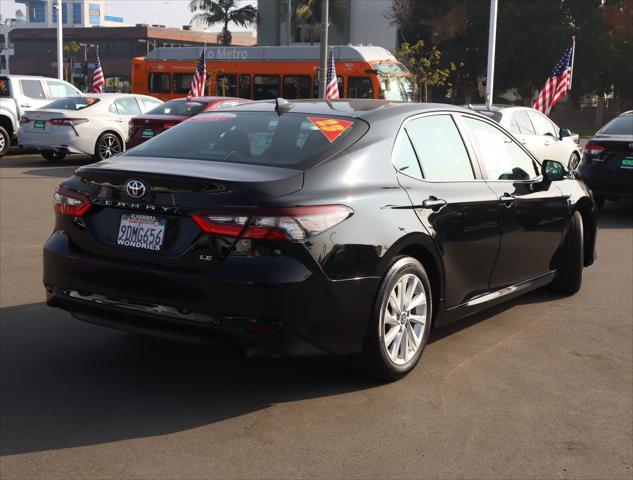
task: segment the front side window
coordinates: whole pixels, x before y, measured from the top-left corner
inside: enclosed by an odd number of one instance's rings
[[[233,74],[218,74],[217,77],[216,87],[217,95],[227,97],[233,97],[237,96],[237,75]]]
[[[148,77],[148,88],[149,92],[154,93],[171,93],[171,75],[168,73],[163,73],[151,72]]]
[[[533,179],[539,175],[535,162],[511,137],[497,128],[483,121],[469,117],[463,117],[464,122],[477,150],[478,157],[486,171],[486,178],[492,180],[514,180],[521,181]]]
[[[7,77],[0,77],[0,97],[10,97],[11,95],[9,83],[9,81]]]
[[[73,89],[68,85],[64,83],[57,81],[47,80],[47,84],[52,97],[55,98],[60,98],[67,97],[76,96],[79,94]]]
[[[174,82],[173,89],[174,93],[188,94],[191,88],[191,83],[195,74],[187,73],[177,73],[173,75]]]
[[[254,99],[259,100],[272,99],[280,97],[281,90],[280,85],[280,77],[271,75],[255,75],[254,78]]]
[[[425,179],[433,181],[465,181],[474,179],[474,174],[468,154],[460,134],[451,116],[444,114],[424,117],[410,121],[405,127],[413,143],[422,167],[422,174]]]
[[[240,75],[239,80],[239,97],[241,98],[252,99],[252,84],[250,75]]]
[[[374,98],[374,91],[372,83],[370,77],[348,77],[348,98],[364,98],[369,99]]]
[[[422,173],[414,150],[411,144],[411,142],[405,130],[401,130],[396,140],[392,154],[392,159],[395,167],[401,172],[407,175],[420,179],[422,178]]]
[[[528,111],[529,118],[536,129],[536,134],[541,135],[548,135],[554,137],[558,137],[558,133],[556,128],[553,124],[548,118],[541,114],[535,111]]]
[[[303,76],[289,75],[284,77],[283,82],[283,98],[288,99],[302,99],[311,98],[311,93],[310,76]]]
[[[28,97],[34,99],[46,99],[40,80],[28,80],[20,80],[20,84],[23,94]]]
[[[125,98],[119,98],[114,102],[120,115],[129,116],[136,116],[141,114],[141,111],[137,102],[134,97],[129,97]]]

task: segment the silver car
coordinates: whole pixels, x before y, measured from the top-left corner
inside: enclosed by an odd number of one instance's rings
[[[69,97],[55,100],[41,109],[28,111],[22,116],[18,133],[18,144],[27,149],[37,149],[46,160],[60,160],[73,153],[93,155],[96,161],[105,160],[124,151],[129,134],[129,122],[131,118],[143,114],[163,102],[150,96],[128,94],[95,94],[83,97]]]
[[[558,127],[552,120],[533,108],[518,106],[508,106],[494,105],[490,107],[483,105],[469,105],[470,108],[492,118],[508,130],[522,143],[528,148],[540,162],[547,160],[555,160],[564,165],[570,170],[577,169],[581,156],[578,134],[573,134],[570,130]]]

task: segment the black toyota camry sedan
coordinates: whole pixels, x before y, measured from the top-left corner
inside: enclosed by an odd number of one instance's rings
[[[580,289],[583,269],[594,261],[595,205],[585,186],[555,161],[538,162],[512,136],[493,121],[473,111],[444,105],[400,103],[375,100],[308,101],[290,102],[281,100],[251,103],[216,112],[202,114],[117,157],[80,168],[55,193],[56,227],[44,247],[44,281],[49,305],[65,309],[79,319],[119,329],[187,340],[225,340],[263,350],[299,355],[352,354],[375,377],[393,381],[410,371],[420,358],[431,328],[451,322],[546,284],[561,293],[572,294]]]

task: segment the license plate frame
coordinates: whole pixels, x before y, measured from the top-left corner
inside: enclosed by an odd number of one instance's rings
[[[143,138],[151,138],[155,136],[155,133],[153,129],[143,129],[142,134],[141,134]]]
[[[620,160],[620,168],[625,169],[633,169],[633,157],[628,157]]]
[[[163,249],[168,222],[166,218],[153,215],[130,213],[125,213],[121,215],[116,234],[116,244],[120,247],[137,251],[152,252],[158,252]]]
[[[46,126],[46,121],[42,120],[35,120],[34,123],[34,128],[40,130],[44,130]]]

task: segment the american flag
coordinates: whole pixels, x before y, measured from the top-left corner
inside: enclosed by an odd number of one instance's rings
[[[197,60],[196,72],[192,81],[189,93],[186,98],[190,99],[196,97],[200,97],[204,96],[205,85],[206,81],[206,48],[203,48],[200,56]]]
[[[551,110],[566,94],[571,88],[573,69],[574,45],[571,45],[564,53],[562,57],[556,65],[551,75],[546,81],[544,86],[534,104],[533,108],[549,116]]]
[[[334,56],[332,50],[330,50],[329,54],[326,81],[326,99],[339,99],[338,79],[337,78],[334,61]]]
[[[92,93],[102,93],[105,85],[105,80],[103,71],[100,60],[98,47],[96,53],[96,58],[95,67],[93,73]]]

